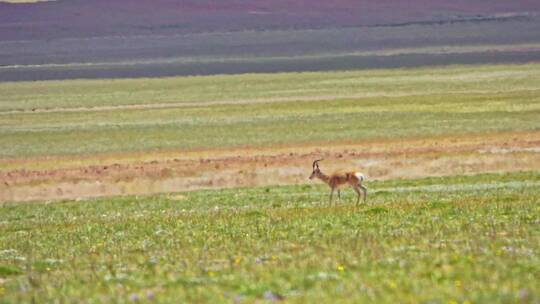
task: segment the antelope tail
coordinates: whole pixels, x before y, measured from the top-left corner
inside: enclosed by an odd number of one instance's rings
[[[359,172],[355,172],[354,174],[360,181],[361,182],[365,180],[365,176],[361,173]]]

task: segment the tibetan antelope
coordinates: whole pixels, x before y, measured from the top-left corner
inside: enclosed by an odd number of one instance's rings
[[[311,179],[318,178],[327,184],[331,189],[329,203],[332,203],[333,194],[336,189],[338,193],[338,199],[340,199],[340,187],[349,185],[357,194],[357,200],[356,204],[358,205],[362,191],[364,198],[364,202],[366,201],[367,193],[367,187],[363,186],[362,183],[365,179],[364,175],[361,173],[352,171],[340,173],[336,173],[329,175],[324,174],[319,168],[318,162],[323,159],[313,161],[313,170],[309,178]]]

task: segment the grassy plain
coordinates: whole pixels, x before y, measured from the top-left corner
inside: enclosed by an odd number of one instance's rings
[[[280,187],[204,191],[179,194],[65,202],[53,204],[27,204],[5,205],[0,211],[0,302],[9,303],[54,301],[100,303],[107,301],[209,302],[251,303],[256,300],[296,302],[330,302],[416,303],[420,302],[443,303],[537,303],[540,299],[540,233],[539,174],[532,172],[371,182],[368,204],[354,207],[352,194],[348,191],[337,206],[327,206],[327,189],[320,184]]]
[[[0,209],[0,302],[81,302],[100,303],[109,301],[222,302],[250,303],[257,300],[299,302],[341,302],[539,303],[540,293],[537,282],[540,276],[539,172],[525,172],[403,180],[369,181],[369,203],[355,208],[350,190],[338,206],[327,206],[327,189],[318,183],[292,186],[242,188],[87,200],[81,199],[50,204],[5,202]],[[150,79],[94,80],[0,83],[0,190],[16,194],[17,200],[26,201],[23,191],[52,198],[103,195],[109,193],[130,194],[129,190],[108,193],[105,189],[132,182],[137,191],[179,191],[190,183],[203,181],[201,185],[215,185],[236,178],[231,185],[249,185],[255,178],[261,183],[305,183],[306,167],[314,157],[324,153],[328,163],[354,163],[380,177],[441,175],[538,168],[538,140],[534,138],[540,129],[540,64],[528,64],[387,70],[352,72],[297,73]]]
[[[0,83],[0,111],[42,109],[87,108],[105,106],[168,104],[179,106],[183,104],[192,105],[200,105],[220,103],[239,103],[273,101],[289,101],[354,97],[360,98],[365,97],[414,95],[437,95],[463,93],[491,93],[495,92],[537,90],[540,77],[540,64],[531,63],[515,65],[477,65],[378,70],[257,74],[128,79],[78,80],[48,81],[6,82]]]
[[[190,27],[159,16],[157,25],[147,18],[143,27],[126,36],[98,30],[90,9],[112,13],[93,4],[81,15],[80,4],[64,21],[72,25],[64,30],[21,31],[22,22],[12,22],[3,28],[7,38],[0,46],[0,78],[4,80],[84,78],[112,78],[295,70],[327,70],[316,72],[124,79],[0,82],[0,303],[88,302],[241,303],[265,302],[320,303],[540,303],[540,118],[540,64],[475,65],[401,69],[349,71],[354,68],[489,62],[524,62],[538,60],[537,15],[532,5],[521,13],[503,13],[489,4],[480,16],[439,15],[440,20],[424,21],[417,12],[400,21],[393,16],[374,27],[311,30],[308,23],[295,30],[241,30],[233,33],[170,34]],[[305,184],[311,160],[324,156],[324,171],[350,165],[368,175],[369,202],[355,207],[351,190],[334,207],[327,204],[328,189],[319,182]],[[51,16],[64,10],[37,10],[32,27]],[[121,27],[102,23],[103,28],[122,28],[129,33],[129,18],[119,15],[109,20],[122,23]],[[219,12],[235,12],[221,9],[197,19],[219,21]],[[258,22],[277,15],[256,13]],[[285,12],[293,23],[304,20]],[[78,34],[68,39],[42,39],[46,36],[67,37]],[[89,40],[81,27],[93,30]],[[340,20],[355,14],[335,15],[329,13]],[[244,21],[229,15],[228,20]]]
[[[160,79],[89,80],[1,83],[0,110],[0,157],[20,157],[44,155],[85,154],[105,152],[116,152],[250,146],[263,146],[320,141],[358,140],[509,131],[539,130],[540,102],[540,64],[523,65],[461,66],[454,67],[348,72],[257,74],[228,76],[184,77]]]

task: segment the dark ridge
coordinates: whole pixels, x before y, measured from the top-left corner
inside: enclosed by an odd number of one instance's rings
[[[61,68],[36,69],[26,68],[22,70],[4,70],[0,75],[0,81],[24,81],[47,80],[82,79],[121,78],[136,78],[209,75],[224,74],[297,72],[313,72],[318,71],[399,68],[411,68],[425,66],[442,66],[452,64],[488,64],[511,63],[525,63],[540,62],[540,51],[534,52],[489,52],[462,54],[413,54],[389,56],[367,56],[359,57],[351,56],[335,58],[328,58],[313,60],[278,60],[271,62],[256,62],[177,64],[134,65],[130,66],[109,68],[105,67],[82,69]]]
[[[367,0],[271,0],[137,0],[60,0],[47,2],[29,3],[0,3],[0,36],[2,41],[13,40],[70,38],[158,34],[163,35],[183,33],[219,32],[256,30],[281,29],[307,29],[373,26],[402,26],[420,24],[442,24],[458,22],[485,22],[497,20],[514,20],[527,17],[519,14],[535,14],[540,12],[540,0],[494,0],[486,1],[456,0],[452,1],[442,0],[389,0],[385,1]],[[513,17],[504,14],[518,14]]]
[[[368,25],[365,27],[399,27],[419,25],[421,26],[430,25],[444,25],[449,24],[470,23],[493,22],[521,21],[526,21],[533,20],[534,16],[528,13],[519,14],[508,16],[477,16],[461,18],[438,20],[414,21],[409,22],[397,23],[382,24]]]

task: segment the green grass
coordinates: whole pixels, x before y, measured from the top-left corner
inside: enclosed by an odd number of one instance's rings
[[[132,79],[76,80],[16,82],[0,82],[0,111],[31,109],[87,107],[168,103],[183,104],[221,102],[263,100],[280,98],[293,101],[297,98],[320,98],[325,96],[329,98],[355,95],[362,97],[396,95],[422,95],[479,92],[487,93],[523,90],[539,90],[540,64],[527,65],[480,65],[359,71],[321,72],[258,74]]]
[[[78,80],[1,84],[0,109],[7,110],[37,108],[75,107],[74,112],[32,113],[0,112],[0,157],[71,154],[221,147],[257,146],[318,141],[355,140],[511,131],[536,130],[540,129],[540,65],[526,65],[502,65],[350,72],[297,73],[126,80]],[[84,111],[76,107],[111,106],[126,104],[150,104],[154,102],[190,103],[181,107],[162,109],[122,109],[102,111]],[[214,104],[214,100],[227,104]]]
[[[96,303],[151,298],[160,302],[193,302],[202,303],[233,302],[250,303],[259,299],[270,300],[282,297],[288,302],[309,303],[361,302],[504,303],[535,303],[540,301],[540,216],[540,174],[531,172],[518,173],[371,182],[368,203],[356,208],[349,190],[338,206],[327,206],[327,189],[319,184],[280,187],[203,191],[172,195],[118,198],[51,204],[8,204],[0,209],[0,293],[0,302],[10,303],[63,301]]]

